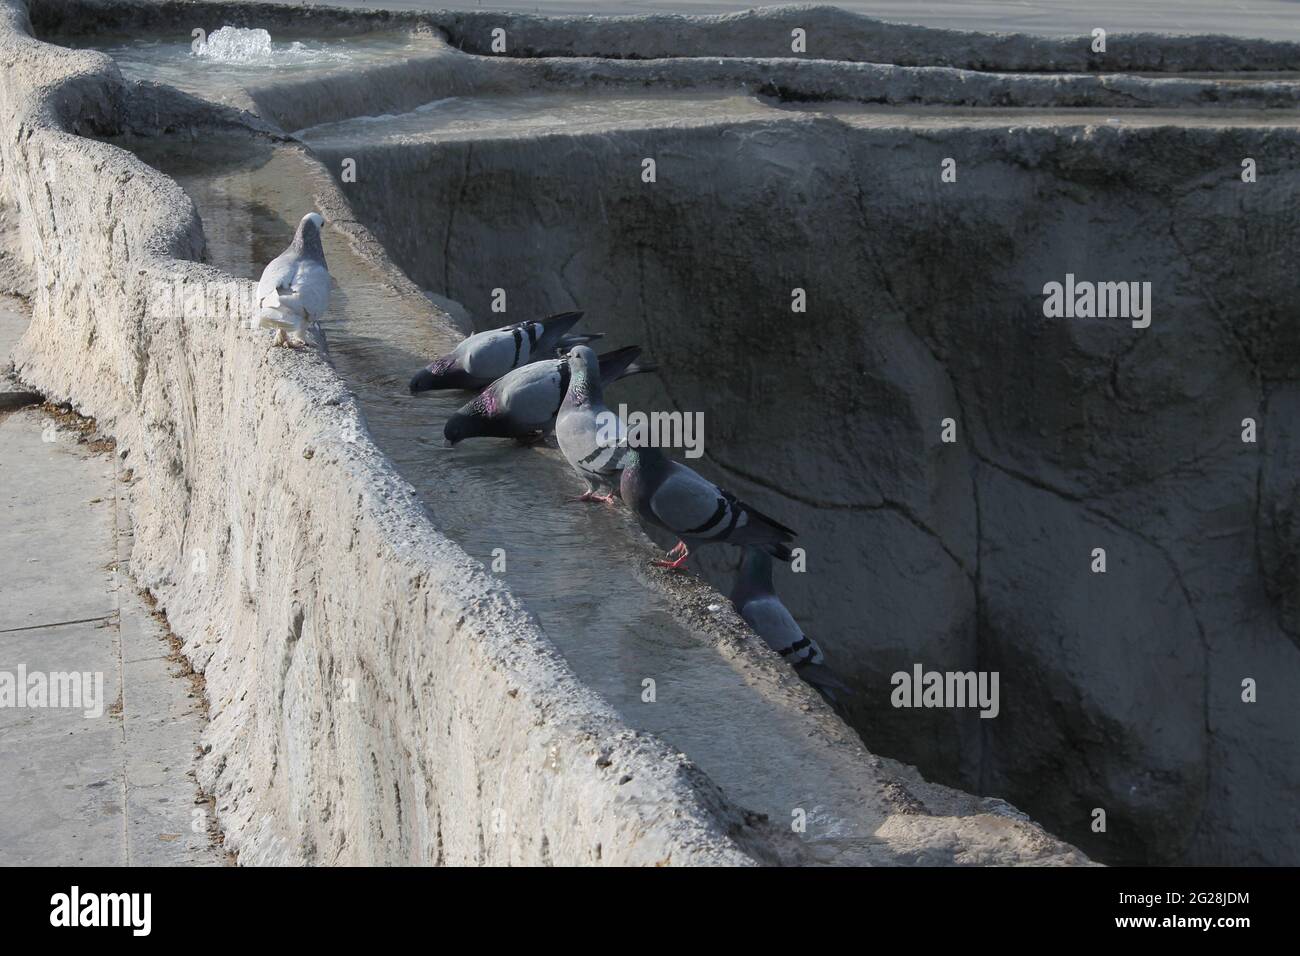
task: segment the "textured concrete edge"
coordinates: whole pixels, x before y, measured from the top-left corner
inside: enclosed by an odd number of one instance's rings
[[[174,2],[144,6],[137,0],[42,0],[34,5],[40,27],[56,35],[73,29],[174,31],[186,37],[194,26],[233,23],[334,34],[367,30],[410,29],[439,36],[448,47],[358,73],[347,68],[303,80],[251,85],[248,92],[259,114],[289,131],[379,110],[398,113],[442,97],[479,93],[520,93],[545,85],[587,90],[706,89],[765,94],[790,102],[842,101],[891,106],[1141,109],[1295,109],[1300,103],[1300,87],[1292,83],[1096,75],[1095,69],[1151,71],[1300,68],[1300,45],[1210,37],[1193,38],[1143,37],[1142,43],[1156,43],[1149,62],[1132,52],[1130,37],[1114,60],[1083,61],[1055,55],[1040,44],[1066,42],[889,25],[830,7],[780,7],[716,17],[575,18],[300,8],[281,5]],[[779,42],[793,23],[813,24],[831,43],[801,57]],[[162,99],[180,123],[189,114],[181,95],[154,89],[138,110],[159,109],[151,100]],[[509,39],[505,55],[494,54],[481,39],[502,23]],[[1002,60],[993,51],[1013,41],[1028,47],[1019,60]],[[228,109],[217,123],[253,125],[249,114]],[[978,52],[958,55],[963,44]],[[1179,56],[1194,58],[1179,67]]]
[[[1124,75],[1037,75],[990,73],[939,67],[906,67],[868,63],[749,57],[630,60],[565,57],[528,59],[472,54],[450,49],[363,71],[337,70],[311,78],[250,85],[245,91],[258,115],[291,131],[377,112],[403,112],[447,96],[537,93],[538,89],[618,92],[641,96],[646,91],[701,90],[763,95],[794,103],[833,101],[881,106],[1034,109],[1181,110],[1293,110],[1300,106],[1300,84],[1277,82],[1218,82],[1206,79],[1149,78]]]
[[[1219,36],[1174,37],[1155,34],[1116,34],[1109,39],[1107,53],[1092,53],[1092,36],[1049,38],[1023,34],[954,30],[893,23],[827,5],[805,4],[760,7],[742,12],[704,16],[659,14],[635,16],[598,17],[444,11],[429,15],[432,22],[446,31],[455,45],[470,52],[491,53],[492,29],[499,26],[515,38],[513,56],[593,56],[644,59],[680,56],[717,57],[741,56],[778,57],[791,55],[793,30],[804,30],[807,57],[853,62],[1033,72],[1124,70],[1147,72],[1178,72],[1208,70],[1287,70],[1300,66],[1300,44]]]
[[[23,379],[100,421],[133,471],[134,574],[156,596],[208,683],[212,712],[200,782],[217,797],[228,844],[246,862],[562,862],[743,864],[774,857],[763,840],[700,772],[658,741],[630,731],[574,677],[521,606],[460,549],[437,533],[411,491],[370,443],[353,399],[323,359],[266,352],[265,343],[237,330],[237,314],[183,326],[149,314],[149,291],[157,281],[228,282],[231,278],[199,263],[203,233],[191,203],[176,185],[123,151],[76,134],[116,130],[124,88],[115,64],[100,54],[59,49],[34,41],[20,0],[0,0],[1,164],[37,274],[32,326],[15,355]],[[271,594],[248,586],[249,569],[227,560],[200,576],[184,573],[188,556],[201,541],[216,555],[233,553],[220,536],[243,535],[244,549],[266,579],[316,583],[353,578],[383,586],[350,588],[353,606],[341,621],[309,625],[316,668],[367,656],[360,708],[322,719],[243,701],[266,697],[270,678],[258,663],[303,636],[303,610],[286,590]],[[386,828],[392,810],[364,793],[379,782],[340,770],[338,789],[314,804],[309,783],[259,749],[280,734],[347,737],[360,749],[400,751],[423,778],[392,783],[424,795],[423,805]],[[454,730],[420,722],[419,704],[401,708],[413,684],[435,700],[454,700],[456,714],[478,714],[461,751],[450,751],[437,738]],[[240,495],[278,502],[272,519],[221,516]],[[536,825],[499,838],[490,824],[494,810]],[[349,503],[350,523],[321,502]],[[440,767],[437,756],[475,764]],[[476,842],[443,830],[477,831]],[[499,774],[494,787],[483,787],[485,772]]]
[[[668,594],[676,618],[717,651],[744,681],[793,712],[800,712],[811,737],[865,769],[876,781],[881,799],[899,819],[914,816],[921,805],[928,816],[953,818],[953,833],[946,840],[958,846],[957,861],[965,855],[980,863],[979,838],[960,832],[959,818],[997,816],[1014,831],[1019,845],[998,862],[1013,858],[1032,865],[1095,865],[1083,853],[1046,832],[1041,826],[999,798],[981,797],[926,780],[916,767],[875,755],[809,684],[755,636],[726,598],[701,578],[656,569],[647,564],[639,575],[645,587]],[[334,226],[347,236],[354,250],[387,270],[389,281],[404,294],[425,301],[421,292],[396,265],[356,212],[319,157],[304,152],[303,162],[316,171],[315,201]],[[624,513],[624,533],[645,547],[647,559],[662,552],[630,514]],[[783,862],[798,862],[802,851],[799,844],[782,831],[777,847]],[[910,862],[905,851],[897,854],[898,863]],[[838,128],[839,120],[822,120]]]
[[[789,57],[794,28],[806,31],[808,58],[918,66],[956,67],[974,70],[1042,72],[1119,70],[1166,73],[1201,71],[1279,71],[1300,69],[1300,43],[1212,35],[1188,36],[1113,33],[1105,53],[1092,52],[1092,36],[1049,38],[1023,34],[953,30],[894,23],[824,5],[781,5],[717,15],[552,16],[481,11],[395,12],[358,5],[354,8],[333,7],[293,8],[302,23],[317,31],[342,32],[416,25],[440,27],[456,47],[473,53],[490,53],[496,27],[506,30],[508,57],[581,56],[633,59],[676,57]],[[185,27],[247,24],[284,13],[286,5],[268,3],[119,0],[41,0],[34,22],[39,31],[58,31],[71,22],[107,29],[159,23]]]
[[[627,861],[630,856],[615,857],[628,834],[604,830],[593,845],[582,828],[546,826],[556,803],[569,811],[593,802],[583,790],[593,784],[590,776],[571,773],[572,757],[553,743],[521,767],[513,745],[505,760],[499,759],[500,746],[491,745],[472,760],[430,760],[432,766],[452,766],[459,772],[471,771],[477,779],[459,795],[459,804],[476,806],[478,846],[455,845],[454,835],[445,832],[440,806],[403,831],[403,807],[410,807],[410,793],[400,792],[395,806],[377,807],[374,792],[409,789],[396,780],[349,782],[359,789],[338,806],[326,795],[320,815],[332,820],[339,811],[353,818],[351,828],[304,826],[300,814],[288,812],[282,804],[265,813],[258,799],[262,793],[311,786],[313,779],[328,778],[349,767],[325,767],[306,775],[299,766],[287,784],[275,776],[282,763],[278,743],[282,737],[292,742],[295,720],[302,716],[282,704],[290,692],[284,674],[298,672],[291,648],[315,644],[314,621],[329,616],[330,607],[304,606],[303,593],[316,594],[329,579],[315,563],[304,564],[301,541],[314,541],[320,553],[388,552],[392,535],[375,534],[357,514],[369,510],[374,500],[356,493],[376,470],[390,475],[408,498],[410,489],[388,471],[388,465],[366,440],[348,394],[322,366],[327,381],[315,404],[298,402],[302,395],[285,393],[278,378],[266,371],[268,365],[276,372],[303,367],[281,353],[268,355],[262,346],[244,349],[248,337],[236,335],[234,316],[224,317],[218,324],[225,336],[207,337],[206,343],[239,358],[253,357],[236,370],[241,377],[237,382],[222,381],[218,396],[201,396],[195,408],[221,408],[220,419],[236,416],[241,423],[233,429],[242,444],[249,441],[246,407],[228,408],[233,396],[250,395],[250,403],[259,414],[263,406],[290,404],[284,415],[258,416],[252,432],[260,444],[280,450],[283,463],[313,461],[325,451],[328,466],[356,466],[361,474],[355,482],[297,475],[287,490],[277,472],[281,461],[254,456],[251,474],[235,476],[220,471],[222,487],[232,487],[242,499],[222,521],[220,501],[182,488],[163,496],[143,484],[137,510],[176,500],[202,503],[181,516],[163,514],[151,523],[160,539],[138,553],[158,562],[146,577],[166,603],[170,619],[190,622],[175,629],[187,636],[186,653],[205,671],[214,703],[220,710],[212,735],[202,783],[217,794],[230,846],[240,850],[242,862],[317,860],[349,862],[422,861]],[[715,787],[680,755],[666,754],[658,741],[623,730],[603,738],[586,723],[581,727],[582,740],[590,745],[585,755],[598,768],[615,773],[625,801],[630,801],[641,815],[628,817],[635,829],[631,836],[651,845],[635,862],[714,862],[720,859],[714,840],[720,828],[735,839],[722,847],[729,855],[720,862],[737,862],[732,850],[750,853],[738,862],[753,860],[795,862],[802,858],[796,841],[765,822],[748,818],[723,803]],[[390,667],[384,683],[369,689],[362,702],[384,697],[389,711],[371,706],[362,723],[370,738],[361,740],[373,762],[377,751],[396,748],[403,751],[405,777],[427,785],[431,779],[422,750],[413,762],[407,741],[429,739],[429,728],[419,726],[419,707],[393,707],[394,700],[411,691],[412,675],[428,674],[427,648],[415,641],[396,645],[390,636],[405,627],[407,613],[428,625],[428,617],[439,617],[430,630],[442,636],[447,613],[458,614],[457,629],[468,620],[494,630],[498,617],[519,612],[506,594],[503,607],[495,600],[502,595],[492,591],[494,604],[473,603],[467,616],[464,603],[450,609],[431,607],[421,590],[428,582],[419,569],[430,545],[419,502],[411,502],[421,517],[410,526],[398,521],[398,536],[412,532],[403,542],[418,551],[409,566],[397,566],[388,560],[364,562],[361,570],[373,572],[360,579],[366,600],[355,603],[348,630],[358,615],[374,622],[378,606],[382,640],[377,642],[378,658],[366,650],[376,643],[371,629],[366,631],[366,648],[345,647],[320,662],[332,672],[339,663],[370,678],[377,672]],[[765,691],[805,710],[828,742],[851,751],[880,776],[885,800],[899,813],[908,814],[917,794],[942,817],[988,816],[990,802],[924,781],[914,769],[869,755],[857,739],[802,682],[768,654],[759,652],[729,608],[724,615],[708,615],[693,622],[698,630],[719,642],[719,649],[750,682],[762,682]],[[568,801],[557,798],[550,805],[530,804],[522,817],[537,821],[537,833],[527,846],[486,847],[487,811],[504,812],[503,800],[487,801],[483,792],[493,776],[516,775],[526,777],[539,766],[564,770],[551,785],[574,793]],[[473,641],[458,642],[458,631],[444,641],[451,654],[436,662],[437,669],[461,666],[465,674],[445,676],[437,696],[450,698],[457,714],[491,725],[492,740],[501,739],[499,704],[509,710],[508,697],[520,696],[519,684],[494,673],[490,689],[482,694],[457,694],[463,687],[477,691],[483,668],[483,656]],[[196,400],[183,386],[180,395],[140,403],[137,413],[144,421],[144,434],[156,437],[159,431],[183,431],[183,454],[164,441],[156,451],[161,460],[148,471],[157,480],[180,475],[202,487],[204,461],[196,457],[195,424],[187,419],[185,408]],[[691,789],[689,805],[709,818],[703,840],[691,821],[680,853],[652,854],[665,843],[656,832],[643,839],[645,819],[665,806],[661,795],[647,795],[638,771],[648,764],[661,769],[668,766],[671,781]],[[203,104],[173,96],[164,89],[142,84],[119,89],[112,98],[119,124],[135,131],[155,132],[171,127],[174,114],[183,116],[182,127],[194,120],[207,129]],[[386,268],[391,282],[406,294],[420,295],[352,214],[338,189],[322,170],[319,200],[328,216],[362,253]],[[206,348],[196,352],[182,339],[179,356],[168,354],[156,363],[157,372],[176,380],[160,386],[163,390],[208,379],[222,379],[232,363],[218,353],[214,364]],[[992,862],[1087,862],[1082,855],[1046,835],[1038,826],[1022,818],[1012,825],[1022,832],[1023,842],[1010,858],[1001,856]],[[235,564],[235,570],[213,585],[215,596],[202,584],[184,580],[183,564],[198,543],[223,556],[222,568]],[[345,407],[341,435],[302,435],[294,423],[311,419],[321,405]],[[289,515],[278,515],[270,528],[246,517],[255,513],[257,498],[270,496],[311,503]],[[701,582],[678,582],[649,574],[647,584],[672,591],[698,605],[719,600],[717,594]],[[177,349],[173,337],[191,335],[189,328],[168,331],[164,323],[154,323],[147,331],[146,351]],[[244,674],[261,657],[282,662],[279,671],[251,685],[223,676],[229,670]],[[356,726],[345,726],[338,714],[330,714],[332,731],[327,742],[335,750],[341,738],[364,760],[366,754],[356,746]],[[218,127],[245,125],[266,132],[251,116],[214,109],[209,115]],[[257,593],[256,579],[267,573],[281,579],[299,576],[272,597]],[[953,862],[989,862],[978,833],[967,853],[957,852]],[[166,261],[166,267],[190,275],[206,275],[220,281],[222,274],[185,262]],[[192,219],[193,211],[182,195],[182,212],[158,215],[158,222]],[[218,459],[244,453],[244,447],[218,446],[216,452],[203,451]],[[243,705],[250,693],[274,701],[269,707],[263,700],[251,715]],[[465,562],[469,559],[452,544],[439,561]],[[345,844],[347,835],[357,831],[356,818],[363,818],[361,846]],[[374,854],[374,846],[391,850],[395,831],[397,847],[387,858]],[[547,702],[559,706],[565,688],[558,686]],[[240,541],[234,554],[220,542],[233,536]],[[201,232],[182,236],[182,243],[202,243]],[[955,831],[939,839],[968,846]],[[511,665],[508,673],[534,664],[531,658]],[[543,636],[539,641],[543,657],[554,656]],[[291,553],[261,561],[261,552],[277,553],[286,549]],[[584,719],[591,714],[580,701],[574,706]],[[273,719],[286,726],[257,726],[257,722]],[[154,387],[146,374],[139,392]],[[249,649],[249,631],[257,635],[256,647]],[[331,638],[346,645],[346,636],[336,632]],[[313,730],[310,735],[318,745],[323,734]],[[312,521],[313,510],[330,520]],[[87,334],[92,342],[97,337],[93,324]],[[101,121],[98,126],[114,132],[114,126]],[[346,562],[339,562],[340,573],[348,573]],[[935,820],[934,827],[949,826],[947,821]],[[174,183],[158,176],[174,192]],[[212,615],[214,605],[226,616]],[[139,331],[129,322],[128,334]],[[140,315],[145,311],[142,303],[135,307]],[[629,751],[642,762],[627,759]],[[139,283],[146,287],[152,275]],[[681,830],[679,818],[671,822]],[[276,816],[290,816],[288,823]],[[597,700],[595,711],[604,710]],[[376,763],[375,777],[382,776]]]

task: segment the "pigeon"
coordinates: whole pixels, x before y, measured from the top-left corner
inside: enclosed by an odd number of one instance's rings
[[[560,449],[569,464],[587,481],[589,490],[576,500],[610,502],[615,499],[619,473],[628,450],[624,425],[604,404],[599,363],[594,351],[586,346],[578,346],[570,351],[568,357],[569,385],[556,418],[555,432]],[[609,489],[606,494],[597,494],[604,488]]]
[[[819,646],[804,634],[786,607],[774,591],[772,577],[772,558],[767,552],[755,547],[747,547],[730,598],[737,612],[764,641],[784,659],[796,667],[811,664],[821,664],[824,658]]]
[[[795,533],[712,483],[685,465],[672,461],[657,447],[630,448],[623,458],[620,485],[622,498],[635,513],[649,524],[668,530],[679,536],[679,543],[666,555],[670,560],[654,562],[657,566],[678,569],[689,555],[688,540],[701,544],[720,542],[761,547],[782,561],[789,561],[792,556],[788,543]]]
[[[312,212],[303,217],[288,248],[269,264],[262,273],[256,293],[257,312],[249,323],[251,328],[272,328],[277,331],[273,344],[280,345],[287,343],[286,331],[293,331],[299,345],[304,342],[308,326],[319,321],[329,307],[331,281],[324,255],[320,231],[325,219],[318,213]]]
[[[477,389],[492,383],[512,370],[533,362],[556,356],[557,351],[601,338],[601,333],[568,335],[568,331],[584,314],[579,311],[555,314],[541,320],[530,321],[474,334],[465,339],[450,353],[437,359],[413,377],[409,386],[412,393],[443,389]]]
[[[510,371],[451,416],[444,427],[444,437],[451,446],[467,438],[482,437],[514,438],[522,442],[538,433],[543,435],[552,430],[560,407],[568,390],[570,376],[567,358],[529,364]],[[599,356],[600,378],[602,387],[624,377],[654,371],[655,365],[636,362],[641,350],[638,346],[630,346]]]

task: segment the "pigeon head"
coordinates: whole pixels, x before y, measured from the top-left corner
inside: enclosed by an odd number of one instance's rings
[[[601,396],[599,360],[592,349],[584,345],[579,345],[570,350],[567,358],[570,376],[569,389],[565,400],[573,405],[581,405],[593,399],[599,400]]]
[[[739,579],[755,591],[768,592],[772,591],[772,556],[766,551],[757,547],[749,546],[744,549],[739,575]]]
[[[436,360],[413,377],[409,385],[410,392],[414,394],[425,391],[451,389],[467,389],[475,387],[475,382],[459,364],[454,356],[445,356]]]
[[[481,429],[482,421],[472,414],[468,414],[463,411],[457,411],[447,421],[444,427],[444,438],[448,445],[453,446],[465,439],[479,436],[483,434]]]
[[[499,406],[495,383],[470,402],[460,408],[449,418],[444,427],[444,439],[450,447],[465,439],[477,437],[511,437],[512,433],[508,422],[504,421],[498,416]]]
[[[320,231],[324,224],[324,219],[319,213],[311,212],[301,219],[296,231],[293,244],[294,250],[301,254],[325,263]]]
[[[743,550],[741,562],[729,597],[738,612],[752,599],[774,593],[772,582],[772,560],[770,555],[762,549],[747,545]]]

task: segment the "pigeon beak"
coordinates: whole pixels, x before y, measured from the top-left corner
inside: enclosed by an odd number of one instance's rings
[[[442,443],[442,447],[446,449],[451,449],[455,447],[456,444],[457,443],[449,439],[444,439]]]

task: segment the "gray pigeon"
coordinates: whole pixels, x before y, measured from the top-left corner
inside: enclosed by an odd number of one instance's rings
[[[474,334],[460,342],[452,352],[437,359],[413,377],[409,386],[412,393],[443,389],[477,389],[492,383],[512,370],[536,361],[555,357],[558,350],[598,339],[602,334],[568,335],[568,331],[584,314],[579,311],[556,314],[541,320],[534,320]]]
[[[257,288],[257,311],[249,324],[251,328],[272,328],[276,330],[274,344],[284,344],[287,340],[286,331],[294,332],[298,344],[303,344],[309,325],[319,321],[329,307],[331,281],[324,255],[320,231],[325,219],[318,213],[312,212],[303,217],[288,248],[265,267]]]
[[[487,387],[482,393],[451,416],[444,427],[444,438],[453,445],[466,438],[483,437],[513,438],[522,441],[540,433],[544,435],[554,427],[557,414],[568,390],[570,375],[567,358],[529,364],[513,370]],[[642,350],[636,346],[630,346],[599,356],[601,386],[605,386],[623,377],[654,371],[655,365],[635,362]]]
[[[571,350],[568,355],[569,383],[567,391],[556,418],[555,432],[558,444],[567,461],[587,481],[589,490],[576,500],[613,502],[624,457],[628,451],[623,423],[604,405],[599,363],[593,350],[584,345]],[[597,493],[603,489],[610,489],[603,495]]]
[[[730,598],[738,613],[764,641],[784,659],[796,667],[807,664],[819,664],[823,662],[823,655],[818,645],[804,634],[773,588],[771,555],[759,548],[747,547]]]
[[[622,498],[634,512],[648,523],[668,530],[679,536],[679,542],[668,554],[669,561],[656,561],[657,566],[679,568],[689,555],[688,541],[700,544],[720,542],[761,547],[781,560],[789,561],[792,556],[788,543],[796,533],[763,514],[707,480],[688,467],[669,459],[656,447],[628,449],[623,459],[620,485]]]

